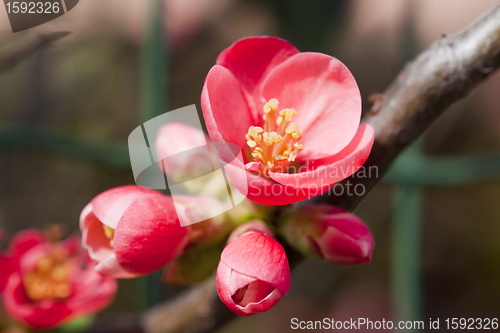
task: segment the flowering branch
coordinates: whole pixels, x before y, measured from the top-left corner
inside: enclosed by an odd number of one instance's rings
[[[497,7],[476,23],[455,36],[443,36],[422,53],[412,62],[408,64],[383,94],[377,95],[377,102],[363,120],[375,128],[375,142],[370,156],[364,166],[377,166],[380,177],[399,153],[422,134],[429,125],[446,109],[453,103],[467,95],[476,85],[487,77],[500,66],[500,7]],[[214,279],[212,278],[178,298],[157,306],[143,315],[143,326],[147,333],[181,332],[207,332],[216,330],[234,317],[228,309],[223,306],[216,292]],[[355,196],[328,196],[324,195],[314,199],[319,202],[326,202],[352,208],[363,198]],[[368,191],[378,182],[376,178],[357,178],[355,176],[345,180],[355,184],[362,183]]]

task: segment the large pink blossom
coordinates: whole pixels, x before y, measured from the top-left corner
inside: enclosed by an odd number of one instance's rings
[[[257,226],[251,228],[228,244],[222,253],[216,276],[217,288],[219,296],[225,305],[233,312],[241,316],[248,316],[264,312],[277,304],[284,294],[288,294],[290,283],[290,271],[286,254],[282,246],[268,234],[264,234],[253,230],[258,230],[262,227]]]
[[[83,236],[83,247],[87,249],[91,257],[98,262],[96,270],[104,274],[111,275],[117,278],[128,278],[150,273],[159,269],[169,262],[177,258],[184,250],[190,241],[189,228],[181,226],[174,204],[171,198],[156,191],[135,186],[122,186],[105,191],[94,198],[83,210],[80,217],[80,226]]]
[[[239,40],[221,53],[206,78],[201,97],[203,113],[211,140],[215,142],[230,142],[238,145],[245,154],[246,180],[236,172],[227,173],[236,186],[244,191],[248,185],[248,198],[260,204],[279,205],[293,203],[324,192],[337,182],[349,176],[358,170],[368,157],[373,143],[374,131],[369,124],[360,125],[361,107],[360,93],[355,80],[349,70],[337,59],[324,54],[308,52],[301,53],[287,41],[272,37],[256,37]],[[244,167],[234,164],[233,168]]]
[[[55,243],[48,242],[42,233],[36,230],[31,229],[18,233],[11,242],[8,253],[0,263],[0,272],[1,278],[5,283],[2,289],[4,305],[7,312],[10,316],[35,328],[46,328],[62,324],[78,317],[100,311],[109,305],[113,299],[117,289],[116,281],[112,278],[101,275],[94,270],[95,263],[84,252],[80,251],[78,237],[73,237],[61,242]]]

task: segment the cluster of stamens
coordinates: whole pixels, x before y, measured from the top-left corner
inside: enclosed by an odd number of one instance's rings
[[[33,270],[23,276],[23,281],[27,295],[34,301],[41,301],[47,299],[63,299],[69,297],[71,293],[69,278],[71,267],[69,256],[60,248],[54,247],[52,252],[40,258],[37,262]]]
[[[253,126],[250,127],[246,136],[247,144],[250,148],[252,157],[255,162],[261,162],[260,169],[264,176],[269,176],[269,171],[276,172],[286,172],[291,163],[295,162],[298,152],[304,148],[298,141],[302,135],[301,131],[298,128],[297,124],[291,121],[293,117],[297,116],[297,111],[293,109],[284,109],[276,113],[279,103],[277,99],[273,98],[266,103],[263,108],[265,114],[263,117],[264,123],[263,127]]]

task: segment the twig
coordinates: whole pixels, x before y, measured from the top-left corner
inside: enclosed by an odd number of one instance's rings
[[[404,69],[380,97],[379,109],[368,113],[362,121],[372,125],[375,130],[375,143],[370,155],[364,166],[368,169],[372,166],[378,167],[378,178],[364,178],[353,176],[347,179],[352,185],[363,184],[366,190],[365,195],[373,188],[387,170],[390,164],[400,152],[421,135],[433,121],[452,104],[464,97],[480,82],[487,78],[492,72],[500,66],[500,5],[477,22],[455,36],[444,36],[435,42]],[[315,201],[335,204],[353,209],[363,197],[343,195],[345,196],[322,196],[315,198]]]
[[[10,43],[6,46],[0,47],[0,73],[15,67],[20,62],[42,48],[47,46],[63,37],[71,33],[69,32],[51,32],[53,33],[37,34],[39,35],[27,34],[14,43]]]
[[[400,152],[423,133],[428,126],[450,105],[463,97],[497,68],[500,66],[500,7],[497,7],[478,22],[455,36],[443,37],[434,43],[403,70],[380,98],[380,104],[374,112],[370,112],[364,120],[375,128],[375,143],[371,154],[365,166],[378,166],[379,176],[386,172],[389,165]],[[147,333],[190,332],[202,333],[214,331],[234,316],[227,316],[227,309],[222,308],[216,292],[213,279],[191,290],[187,295],[156,307],[144,314],[144,327]],[[314,201],[327,202],[352,208],[363,198],[347,196],[320,196]],[[377,178],[362,178],[350,177],[349,182],[363,184],[368,192],[378,182]]]

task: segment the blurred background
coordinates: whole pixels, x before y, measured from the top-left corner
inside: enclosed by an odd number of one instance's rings
[[[51,22],[24,32],[12,34],[4,8],[0,5],[0,56],[23,38],[56,31],[72,32],[51,46],[37,51],[13,68],[0,70],[0,227],[11,236],[21,229],[63,223],[70,232],[77,232],[79,215],[83,207],[97,194],[112,187],[134,183],[126,146],[128,134],[142,122],[158,114],[192,104],[200,110],[200,95],[205,77],[220,52],[241,37],[256,35],[274,35],[287,39],[302,51],[318,51],[337,57],[351,70],[361,90],[364,111],[371,107],[368,96],[383,91],[407,62],[436,39],[464,28],[498,3],[492,0],[418,0],[338,1],[316,0],[165,0],[161,11],[156,0],[82,0],[71,12]],[[293,271],[290,295],[268,312],[254,317],[237,319],[224,328],[222,332],[290,332],[290,319],[317,320],[327,317],[339,320],[362,317],[375,321],[395,318],[391,305],[397,303],[399,290],[393,285],[401,272],[393,266],[398,249],[394,226],[402,220],[416,220],[415,239],[421,236],[418,261],[409,264],[420,267],[420,282],[411,286],[418,295],[415,305],[421,318],[491,318],[500,314],[500,178],[460,180],[446,184],[428,184],[416,187],[416,200],[405,201],[405,186],[394,173],[381,181],[355,211],[372,229],[377,243],[371,264],[340,269],[308,258]],[[500,73],[496,73],[465,99],[452,107],[429,128],[416,152],[429,158],[492,156],[500,152]],[[99,316],[136,316],[147,307],[179,292],[182,288],[162,286],[160,294],[150,295],[151,277],[120,282],[119,294],[113,305]],[[154,38],[163,35],[166,46],[165,57],[155,58]],[[164,17],[162,30],[155,34],[153,17]],[[166,102],[151,100],[150,93],[159,89]],[[164,85],[154,85],[155,73],[167,79]],[[408,162],[403,176],[412,179],[412,166]],[[413,183],[420,183],[416,174]]]

